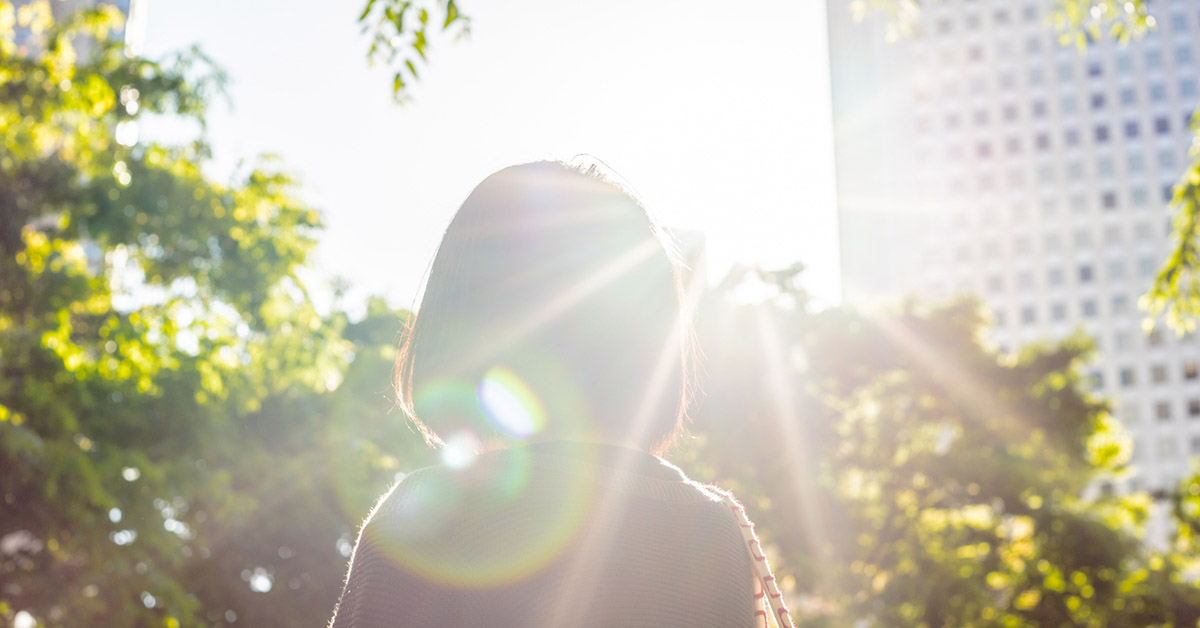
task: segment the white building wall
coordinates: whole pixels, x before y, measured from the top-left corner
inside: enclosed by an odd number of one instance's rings
[[[1008,350],[1032,341],[1060,338],[1081,327],[1096,339],[1100,353],[1093,370],[1100,392],[1114,399],[1115,412],[1134,436],[1136,473],[1113,483],[1117,491],[1168,488],[1190,470],[1189,459],[1200,457],[1200,341],[1176,338],[1169,330],[1144,335],[1137,303],[1169,251],[1169,189],[1187,165],[1192,135],[1187,124],[1200,98],[1200,0],[1159,0],[1150,5],[1159,29],[1127,47],[1101,42],[1084,52],[1056,45],[1056,35],[1044,22],[1047,0],[953,0],[925,3],[915,36],[886,44],[882,15],[854,24],[846,0],[828,0],[844,295],[852,303],[887,301],[912,293],[935,299],[972,291],[991,306],[997,323],[991,338]]]

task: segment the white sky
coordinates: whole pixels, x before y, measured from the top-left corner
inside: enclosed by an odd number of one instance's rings
[[[320,276],[344,275],[354,285],[353,299],[380,293],[397,307],[412,304],[446,223],[473,186],[496,169],[524,161],[589,154],[607,163],[638,192],[649,209],[667,226],[703,229],[707,235],[710,278],[717,281],[734,261],[780,267],[800,259],[809,267],[806,284],[824,305],[840,301],[824,0],[776,0],[753,3],[701,0],[461,0],[462,10],[474,19],[469,40],[438,43],[409,104],[398,108],[391,100],[389,72],[367,67],[366,42],[356,22],[362,0],[151,0],[144,53],[152,58],[196,43],[230,73],[232,109],[218,105],[208,120],[219,173],[262,152],[277,154],[302,183],[300,196],[323,211],[327,226],[315,263]]]

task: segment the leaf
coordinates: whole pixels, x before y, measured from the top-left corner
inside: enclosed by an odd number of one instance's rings
[[[364,8],[358,20],[359,22],[366,20],[370,13],[377,0],[367,0]]]

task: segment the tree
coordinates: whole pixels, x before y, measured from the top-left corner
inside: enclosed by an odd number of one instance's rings
[[[428,61],[427,51],[430,45],[430,35],[439,31],[461,38],[470,34],[470,18],[460,12],[456,0],[366,0],[359,20],[371,42],[366,58],[373,63],[383,58],[392,71],[393,93],[398,103],[407,101],[410,84],[419,78],[418,65]]]
[[[202,136],[183,146],[136,141],[137,122],[147,116],[175,116],[203,128],[206,107],[223,85],[224,75],[196,50],[160,62],[128,56],[110,35],[120,25],[121,13],[102,5],[55,23],[45,0],[20,7],[0,0],[0,390],[0,614],[6,622],[25,612],[45,626],[201,626],[241,621],[255,626],[321,624],[333,608],[356,523],[399,470],[426,461],[419,439],[389,412],[387,371],[402,314],[374,300],[364,321],[350,322],[344,313],[318,314],[298,276],[321,228],[319,214],[295,199],[290,178],[269,159],[221,184],[203,174],[208,152]]]
[[[802,626],[1028,626],[1195,625],[1200,619],[1200,588],[1194,583],[1196,522],[1200,475],[1185,482],[1177,503],[1181,533],[1164,552],[1151,551],[1142,544],[1149,496],[1089,494],[1085,487],[1125,470],[1130,449],[1127,436],[1108,415],[1106,404],[1086,391],[1079,373],[1090,343],[1081,336],[1004,355],[982,344],[985,321],[978,305],[968,300],[930,308],[910,303],[891,313],[862,314],[849,310],[807,311],[793,273],[759,273],[736,279],[708,297],[701,311],[700,339],[710,359],[705,399],[695,413],[696,436],[681,458],[690,469],[739,493],[780,559],[778,574],[792,589]],[[746,279],[766,283],[771,299],[740,305],[732,297]]]

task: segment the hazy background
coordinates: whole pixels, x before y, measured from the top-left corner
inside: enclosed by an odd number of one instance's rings
[[[351,280],[353,296],[381,293],[395,306],[411,305],[446,222],[474,185],[489,173],[515,162],[589,154],[605,162],[631,185],[665,225],[706,231],[710,276],[717,280],[733,261],[778,266],[800,260],[809,266],[806,283],[822,304],[840,300],[824,4],[815,0],[734,5],[726,2],[524,0],[462,3],[472,20],[472,36],[460,42],[436,41],[410,105],[394,105],[387,68],[368,69],[356,2],[217,0],[204,3],[157,1],[150,4],[145,53],[150,58],[197,43],[231,75],[232,110],[219,105],[208,118],[218,177],[258,153],[276,153],[303,184],[300,196],[323,210],[329,231],[321,239],[314,282],[336,275]]]

